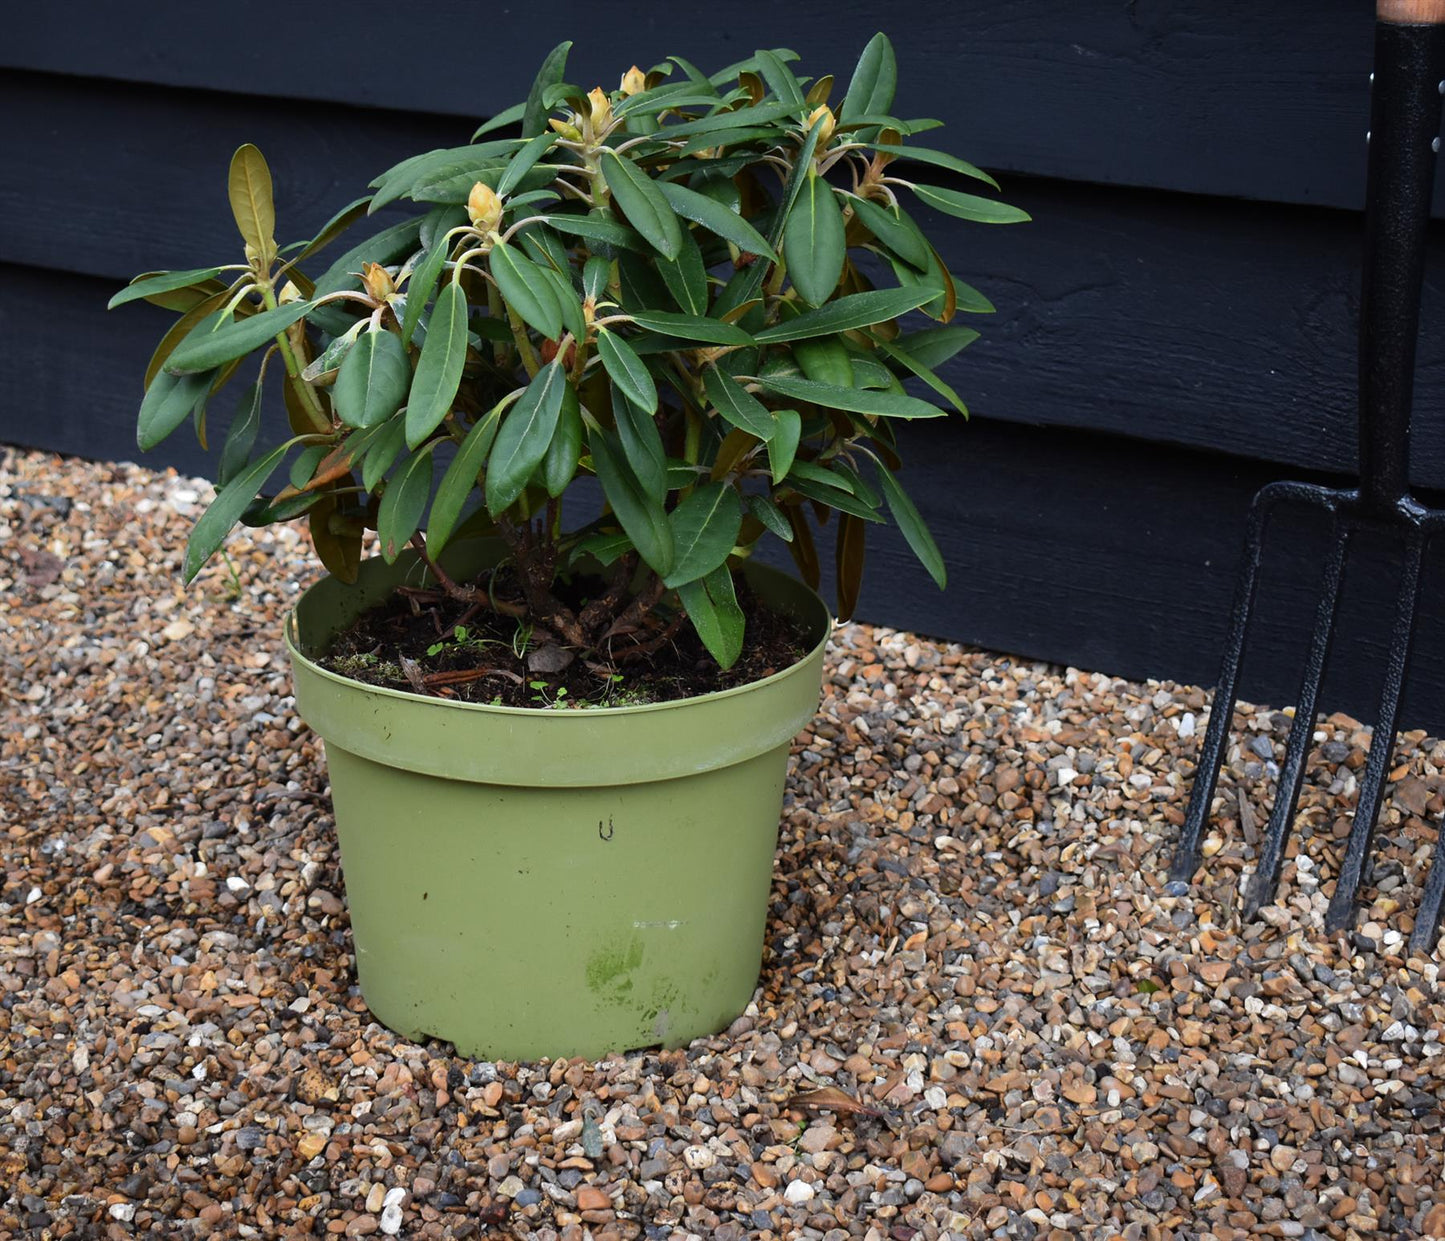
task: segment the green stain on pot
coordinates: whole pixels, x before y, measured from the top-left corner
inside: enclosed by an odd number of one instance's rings
[[[628,976],[642,965],[644,945],[640,936],[635,935],[625,943],[619,942],[595,952],[588,959],[586,965],[586,978],[589,989],[595,993],[611,992],[624,993],[632,989],[632,981]],[[611,998],[615,1002],[621,1002],[622,996],[614,994]]]

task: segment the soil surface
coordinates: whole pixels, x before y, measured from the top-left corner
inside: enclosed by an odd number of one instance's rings
[[[1445,1006],[1439,949],[1412,955],[1407,944],[1445,803],[1445,741],[1414,731],[1400,737],[1357,926],[1338,935],[1323,928],[1371,735],[1342,714],[1320,719],[1277,901],[1256,922],[1240,920],[1239,890],[1254,868],[1291,721],[1287,710],[1239,706],[1199,874],[1181,895],[1166,880],[1209,709],[1198,687],[1078,671],[855,623],[832,636],[819,714],[793,745],[757,992],[730,1029],[677,1050],[519,1064],[473,1060],[443,1042],[412,1043],[375,1022],[360,993],[322,746],[297,717],[279,627],[302,587],[321,574],[296,528],[240,531],[227,543],[238,585],[218,560],[187,588],[179,575],[186,534],[212,488],[171,474],[0,449],[0,1237],[151,1238],[408,1237],[578,1241],[992,1241],[1175,1241],[1445,1236]]]
[[[537,643],[527,622],[449,598],[440,592],[400,592],[389,601],[364,613],[352,627],[338,635],[319,663],[330,670],[372,685],[500,706],[561,709],[630,706],[683,699],[750,683],[782,671],[806,654],[811,644],[805,627],[793,617],[766,609],[740,578],[735,584],[745,619],[744,650],[735,665],[723,671],[685,621],[655,650],[612,662],[601,652],[580,658],[556,645]],[[590,593],[606,589],[604,584],[583,579],[557,586],[563,602],[580,607]],[[498,599],[517,594],[501,574],[489,584]],[[635,640],[621,638],[624,649]]]

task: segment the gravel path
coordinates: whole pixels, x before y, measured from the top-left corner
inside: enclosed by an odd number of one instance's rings
[[[1445,743],[1407,735],[1380,830],[1372,900],[1354,937],[1327,938],[1320,928],[1368,736],[1341,716],[1323,723],[1303,802],[1306,841],[1265,921],[1240,927],[1235,911],[1289,720],[1285,713],[1243,708],[1221,793],[1230,813],[1207,843],[1209,878],[1188,897],[1164,897],[1162,870],[1185,804],[1206,701],[1199,689],[1066,670],[858,625],[837,634],[817,724],[799,740],[779,847],[764,971],[754,1006],[725,1034],[674,1052],[524,1065],[462,1061],[445,1044],[412,1045],[372,1022],[353,985],[351,944],[319,746],[295,716],[278,635],[282,613],[314,571],[290,529],[233,539],[239,599],[220,563],[185,590],[177,573],[186,524],[209,488],[171,475],[10,450],[0,480],[0,1236],[354,1236],[630,1238],[1345,1237],[1445,1235],[1443,1002],[1434,960],[1406,959],[1404,939],[1445,793]],[[885,1116],[800,1107],[799,1094],[832,1086]]]

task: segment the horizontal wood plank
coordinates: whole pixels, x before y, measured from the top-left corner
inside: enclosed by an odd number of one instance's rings
[[[907,13],[859,0],[809,0],[783,5],[766,0],[736,0],[701,21],[695,6],[614,0],[600,22],[592,0],[557,0],[545,9],[443,0],[404,9],[363,0],[341,12],[307,15],[281,0],[254,0],[243,8],[160,0],[136,6],[84,0],[66,5],[20,5],[7,15],[0,66],[168,85],[449,114],[472,120],[521,100],[544,53],[560,38],[575,38],[568,80],[612,87],[632,62],[646,67],[672,54],[685,55],[711,71],[751,53],[759,39],[803,53],[802,72],[836,74],[842,90],[861,47],[881,24],[899,49],[899,114],[943,118],[949,148],[989,168],[1067,179],[1351,208],[1363,203],[1363,149],[1372,45],[1370,5],[1343,0],[1297,5],[1231,0],[1015,0],[1008,4],[965,0]]]
[[[978,418],[913,424],[906,431],[907,464],[902,476],[943,549],[950,577],[948,592],[939,592],[893,530],[869,532],[869,572],[859,616],[879,623],[1118,675],[1210,682],[1215,674],[1249,496],[1279,470],[1223,456],[1147,445],[1100,433],[1038,430]],[[0,369],[0,441],[95,458],[137,459],[133,427],[139,393],[138,367],[166,315],[146,306],[125,317],[104,315],[101,281],[0,266],[0,337],[25,341],[25,365]],[[1318,529],[1288,521],[1274,535],[1244,689],[1254,700],[1285,704],[1294,699],[1323,550]],[[1394,584],[1390,549],[1368,548],[1352,570],[1326,703],[1369,718],[1383,656]],[[1445,565],[1438,554],[1428,576],[1407,718],[1438,730],[1445,721]],[[209,476],[213,463],[184,429],[142,462]],[[269,425],[279,437],[279,410]]]
[[[1086,428],[1319,469],[1347,470],[1355,463],[1355,329],[1361,225],[1355,214],[1019,179],[1011,196],[1035,216],[1033,224],[1000,228],[972,225],[920,209],[952,267],[998,303],[1000,314],[973,319],[984,337],[951,364],[946,374],[977,413],[997,420]],[[48,126],[19,126],[7,136],[12,158],[0,162],[0,261],[104,276],[117,287],[137,271],[238,260],[239,245],[226,203],[225,171],[230,152],[242,141],[258,141],[273,166],[283,242],[308,236],[339,206],[360,194],[373,174],[414,150],[466,140],[455,119],[336,107],[299,125],[285,103],[138,87],[107,88],[35,74],[18,74],[0,82],[0,113],[50,118]],[[1420,348],[1414,473],[1418,482],[1445,483],[1445,224],[1432,235]],[[96,332],[112,332],[136,310],[97,320]]]

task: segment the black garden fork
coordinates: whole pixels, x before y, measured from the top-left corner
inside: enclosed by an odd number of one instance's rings
[[[1170,879],[1180,893],[1199,867],[1199,842],[1211,805],[1236,699],[1237,682],[1257,586],[1264,537],[1271,513],[1286,505],[1323,510],[1333,534],[1295,714],[1257,868],[1246,888],[1243,915],[1250,920],[1275,897],[1315,727],[1319,691],[1335,631],[1337,607],[1352,538],[1364,530],[1384,531],[1403,542],[1403,564],[1377,716],[1342,867],[1325,922],[1332,931],[1352,925],[1394,750],[1397,717],[1414,635],[1422,563],[1429,539],[1445,525],[1445,510],[1426,508],[1412,496],[1409,483],[1409,435],[1420,295],[1445,81],[1445,0],[1379,0],[1376,15],[1359,350],[1359,482],[1351,489],[1288,481],[1272,482],[1257,493],[1252,503],[1221,672]],[[1412,952],[1433,950],[1445,899],[1445,834],[1440,831],[1410,944]]]

